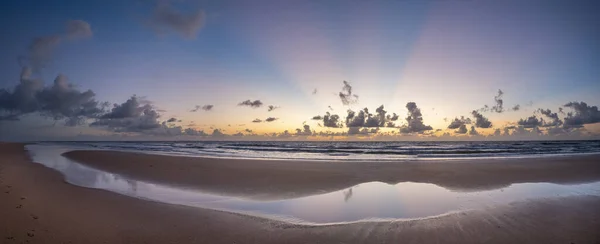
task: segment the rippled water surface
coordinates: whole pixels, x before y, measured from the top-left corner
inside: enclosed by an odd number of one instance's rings
[[[371,161],[404,160],[457,159],[464,158],[495,158],[518,157],[536,157],[581,154],[600,153],[600,141],[533,141],[473,142],[321,142],[286,142],[278,141],[234,142],[220,141],[216,142],[204,141],[196,142],[81,142],[73,143],[65,142],[64,145],[113,150],[139,151],[162,154],[211,157],[257,158],[268,159],[297,159],[320,160],[367,160]]]
[[[121,194],[153,201],[197,207],[223,210],[304,224],[323,224],[420,218],[445,214],[451,212],[479,208],[518,201],[525,201],[531,199],[577,195],[593,195],[600,196],[600,182],[576,185],[561,185],[545,183],[535,183],[515,184],[502,189],[474,192],[456,192],[431,184],[406,182],[394,185],[378,182],[364,183],[339,191],[299,198],[273,201],[260,201],[228,196],[209,194],[198,191],[133,180],[82,165],[61,156],[62,153],[72,150],[72,148],[64,145],[28,145],[27,148],[34,161],[61,172],[69,183],[85,187],[103,189]]]

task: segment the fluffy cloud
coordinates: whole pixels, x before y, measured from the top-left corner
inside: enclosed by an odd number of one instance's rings
[[[342,126],[342,125],[339,121],[340,117],[338,116],[340,115],[334,114],[333,115],[328,112],[326,112],[326,113],[323,117],[323,125],[324,127],[337,128],[341,128]]]
[[[519,125],[525,128],[533,128],[544,125],[543,120],[544,119],[540,120],[535,116],[531,116],[526,119],[521,119],[516,123]]]
[[[310,136],[314,133],[311,130],[309,125],[303,125],[303,129],[297,128],[296,131],[296,135],[303,136]]]
[[[475,126],[471,126],[471,128],[469,132],[469,135],[474,136],[478,135],[480,134],[476,131]]]
[[[589,124],[596,123],[600,122],[600,112],[597,106],[589,106],[584,102],[570,102],[566,104],[565,103],[564,107],[570,108],[575,112],[568,112],[566,117],[564,119],[564,126],[569,128],[570,127],[576,128],[581,127],[585,124]]]
[[[467,128],[465,124],[461,124],[458,129],[458,130],[455,131],[455,133],[462,134],[464,134],[468,132]]]
[[[352,86],[347,81],[343,81],[344,85],[341,92],[339,92],[339,96],[342,102],[342,104],[347,105],[354,104],[358,102],[358,95],[352,93]]]
[[[248,106],[254,108],[258,108],[262,106],[263,104],[260,100],[250,101],[252,100],[248,100],[238,103],[238,106]]]
[[[268,108],[268,112],[270,112],[274,110],[280,108],[278,107],[273,105],[269,105]]]
[[[165,34],[170,32],[174,32],[187,39],[194,39],[204,25],[205,21],[205,15],[203,11],[199,9],[194,9],[189,13],[185,13],[177,9],[171,5],[170,1],[159,1],[153,12],[153,13],[148,22],[149,26],[159,34]]]
[[[462,126],[466,124],[471,124],[471,120],[470,118],[466,118],[463,116],[460,117],[462,118],[455,118],[450,124],[447,128],[450,129],[456,129],[461,127]],[[466,127],[465,128],[466,130]]]
[[[538,109],[537,111],[542,114],[551,119],[551,121],[549,122],[544,122],[543,125],[540,126],[545,127],[559,126],[563,124],[563,123],[558,116],[558,114],[556,113],[551,113],[553,112],[549,109]]]
[[[165,122],[169,123],[172,123],[177,122],[177,119],[173,117],[169,119]]]
[[[256,118],[258,119],[255,119],[251,122],[256,123],[261,123],[262,121],[263,120]]]
[[[91,126],[102,127],[106,127],[117,132],[142,132],[159,128],[163,125],[159,121],[160,115],[152,105],[148,103],[141,103],[136,96],[133,96],[122,104],[115,104],[110,112],[103,115],[97,120],[89,125]]]
[[[432,127],[423,123],[423,120],[422,115],[420,110],[414,102],[410,102],[405,106],[408,110],[408,115],[406,119],[407,124],[403,126],[400,128],[400,132],[405,134],[410,133],[422,133],[429,130],[432,130]]]
[[[323,117],[319,115],[315,116],[314,116],[310,119],[315,120],[319,121],[324,119],[323,118]]]
[[[490,128],[492,127],[492,123],[485,117],[480,113],[473,109],[472,114],[475,119],[475,126],[479,128]]]
[[[65,120],[65,124],[71,126],[79,125],[89,118],[96,118],[104,112],[104,105],[95,100],[95,92],[88,90],[83,92],[76,89],[73,85],[69,83],[67,77],[63,75],[57,76],[52,86],[44,87],[43,83],[38,79],[31,78],[32,70],[28,67],[24,67],[21,73],[20,83],[11,91],[6,89],[0,89],[0,120],[7,120],[5,119],[17,120],[21,115],[31,113],[39,113],[42,115],[50,117],[55,120]]]

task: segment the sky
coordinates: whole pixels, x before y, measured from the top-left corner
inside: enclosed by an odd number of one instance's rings
[[[518,0],[338,0],[266,1],[138,0],[42,1],[25,0],[0,2],[0,140],[22,141],[35,140],[411,140],[600,139],[600,96],[600,14],[598,1]]]

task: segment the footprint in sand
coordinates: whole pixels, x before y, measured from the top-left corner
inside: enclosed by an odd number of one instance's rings
[[[15,207],[19,209],[23,207],[21,204],[20,204],[17,206]]]
[[[29,237],[34,237],[34,233],[30,232],[28,232],[27,235]]]
[[[31,217],[36,220],[39,218],[37,215],[31,214]]]

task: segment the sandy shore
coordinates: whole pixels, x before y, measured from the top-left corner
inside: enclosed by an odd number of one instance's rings
[[[600,197],[576,197],[526,202],[482,210],[459,213],[436,218],[388,223],[364,223],[334,226],[317,227],[297,226],[279,222],[215,211],[162,204],[140,200],[100,190],[82,188],[65,183],[61,175],[38,164],[31,163],[21,144],[0,144],[0,243],[230,243],[474,243],[597,243],[600,239],[599,229],[600,225]]]
[[[196,188],[205,191],[235,195],[258,199],[275,199],[296,197],[343,189],[363,182],[378,181],[394,184],[400,182],[416,182],[431,183],[454,190],[467,191],[505,187],[511,184],[529,182],[574,183],[600,181],[600,155],[567,157],[519,159],[473,160],[453,161],[409,162],[302,162],[267,160],[219,159],[205,158],[167,156],[111,151],[73,151],[63,154],[68,158],[89,166],[135,179]]]

